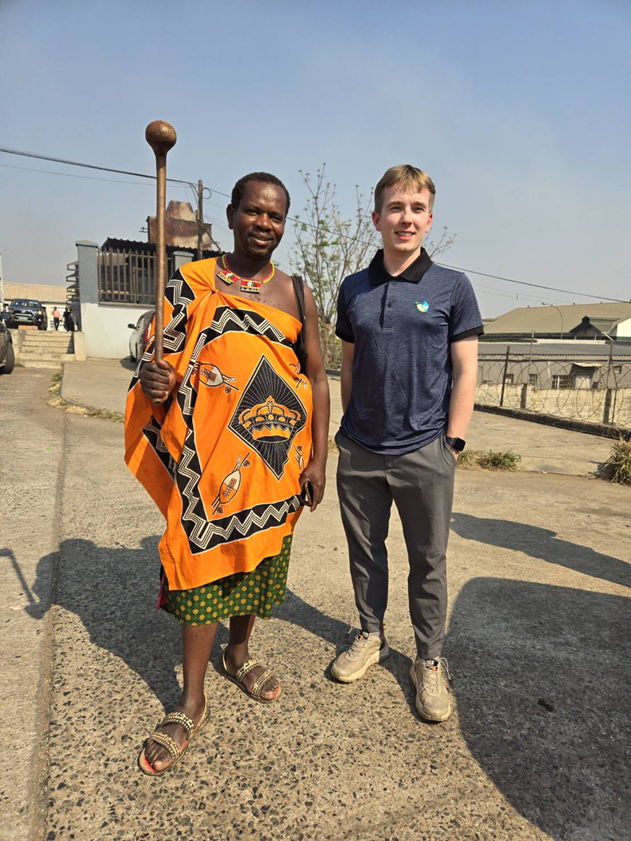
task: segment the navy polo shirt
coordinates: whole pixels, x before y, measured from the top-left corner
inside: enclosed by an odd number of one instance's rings
[[[346,278],[340,287],[336,333],[343,341],[355,343],[351,397],[342,421],[342,430],[354,440],[374,452],[390,455],[406,454],[430,443],[446,431],[452,380],[450,343],[471,335],[483,335],[482,319],[471,283],[464,273],[434,265],[423,248],[416,261],[397,277],[390,276],[384,268],[382,249],[378,251],[368,268]]]

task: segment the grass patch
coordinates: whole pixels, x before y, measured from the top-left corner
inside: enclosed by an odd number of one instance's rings
[[[338,452],[338,448],[333,437],[329,437],[328,440],[328,452],[332,453],[336,453]]]
[[[471,469],[478,466],[478,460],[481,455],[483,455],[483,452],[479,450],[465,449],[460,454],[457,462],[457,466],[464,469]]]
[[[49,389],[48,405],[55,408],[60,408],[71,414],[77,414],[87,417],[94,417],[120,423],[124,422],[124,416],[120,413],[106,410],[92,409],[68,403],[62,398],[60,393],[63,376],[62,372],[56,372],[52,377]]]
[[[631,486],[631,441],[625,441],[622,437],[612,445],[610,456],[604,466],[604,472],[606,477],[612,482]]]
[[[476,468],[489,470],[504,471],[515,471],[521,459],[519,455],[510,450],[506,451],[495,451],[465,450],[460,455],[457,466],[463,469],[472,469]]]

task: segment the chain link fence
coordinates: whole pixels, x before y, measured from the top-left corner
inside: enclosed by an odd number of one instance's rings
[[[608,424],[631,428],[631,358],[616,356],[613,352],[601,358],[564,359],[513,352],[510,347],[498,355],[485,353],[479,359],[476,398],[477,404],[526,410],[566,419]]]

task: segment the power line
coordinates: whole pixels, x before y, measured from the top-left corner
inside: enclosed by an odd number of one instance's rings
[[[621,299],[569,290],[565,290],[550,286],[523,281],[443,263],[437,262],[438,265],[467,273],[528,287],[557,292],[566,295],[577,296],[602,301],[629,303]],[[155,180],[157,176],[78,162],[4,147],[0,147],[0,152],[73,166],[149,179]],[[177,179],[167,178],[167,182],[195,187],[191,182]],[[316,229],[316,227],[294,217],[287,216],[287,220]],[[230,195],[211,188],[211,193],[216,193],[230,199]],[[347,235],[340,234],[346,238],[353,239]]]
[[[33,153],[8,148],[4,147],[0,147],[0,152],[31,158],[53,162],[72,166],[76,166],[95,170],[108,172],[155,180],[157,176],[146,174],[89,164]],[[191,182],[171,178],[167,178],[167,181],[186,185]]]
[[[600,295],[593,295],[570,290],[568,291],[554,287],[534,283],[530,282],[520,281],[514,279],[487,273],[443,263],[438,263],[438,265],[464,272],[515,284],[546,290],[551,291],[559,292],[566,295],[593,298],[600,301],[604,301],[626,303],[630,302],[622,299],[612,298]]]
[[[495,288],[483,286],[477,283],[477,280],[474,284],[475,290],[496,296],[498,296],[520,301],[535,301],[541,303],[541,296],[536,297],[527,295],[520,293],[511,292],[507,289],[503,290],[499,290]],[[566,306],[571,306],[573,302],[552,298],[549,296],[551,302]]]
[[[152,186],[148,182],[130,181],[125,181],[118,179],[109,179],[90,176],[79,175],[65,172],[59,172],[9,165],[0,163],[0,167],[23,171],[46,174],[85,180],[92,180],[107,183],[112,183],[145,186]]]

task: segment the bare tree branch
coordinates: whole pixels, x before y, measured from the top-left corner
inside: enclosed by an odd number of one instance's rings
[[[449,234],[446,226],[445,226],[438,241],[431,240],[425,243],[425,248],[429,256],[433,258],[446,251],[451,247],[455,240],[457,234]]]
[[[299,170],[308,196],[305,206],[294,222],[295,243],[289,257],[292,270],[302,275],[312,290],[318,312],[320,335],[327,367],[334,367],[339,363],[340,346],[334,332],[337,299],[340,286],[345,277],[355,273],[366,267],[382,241],[372,222],[371,213],[374,193],[371,189],[366,202],[357,184],[355,190],[355,210],[352,220],[343,219],[339,207],[336,203],[337,186],[326,179],[326,164],[322,163],[314,178],[310,173]],[[429,254],[434,257],[448,249],[454,243],[455,235],[450,235],[446,226],[437,242],[431,241],[425,246]]]

